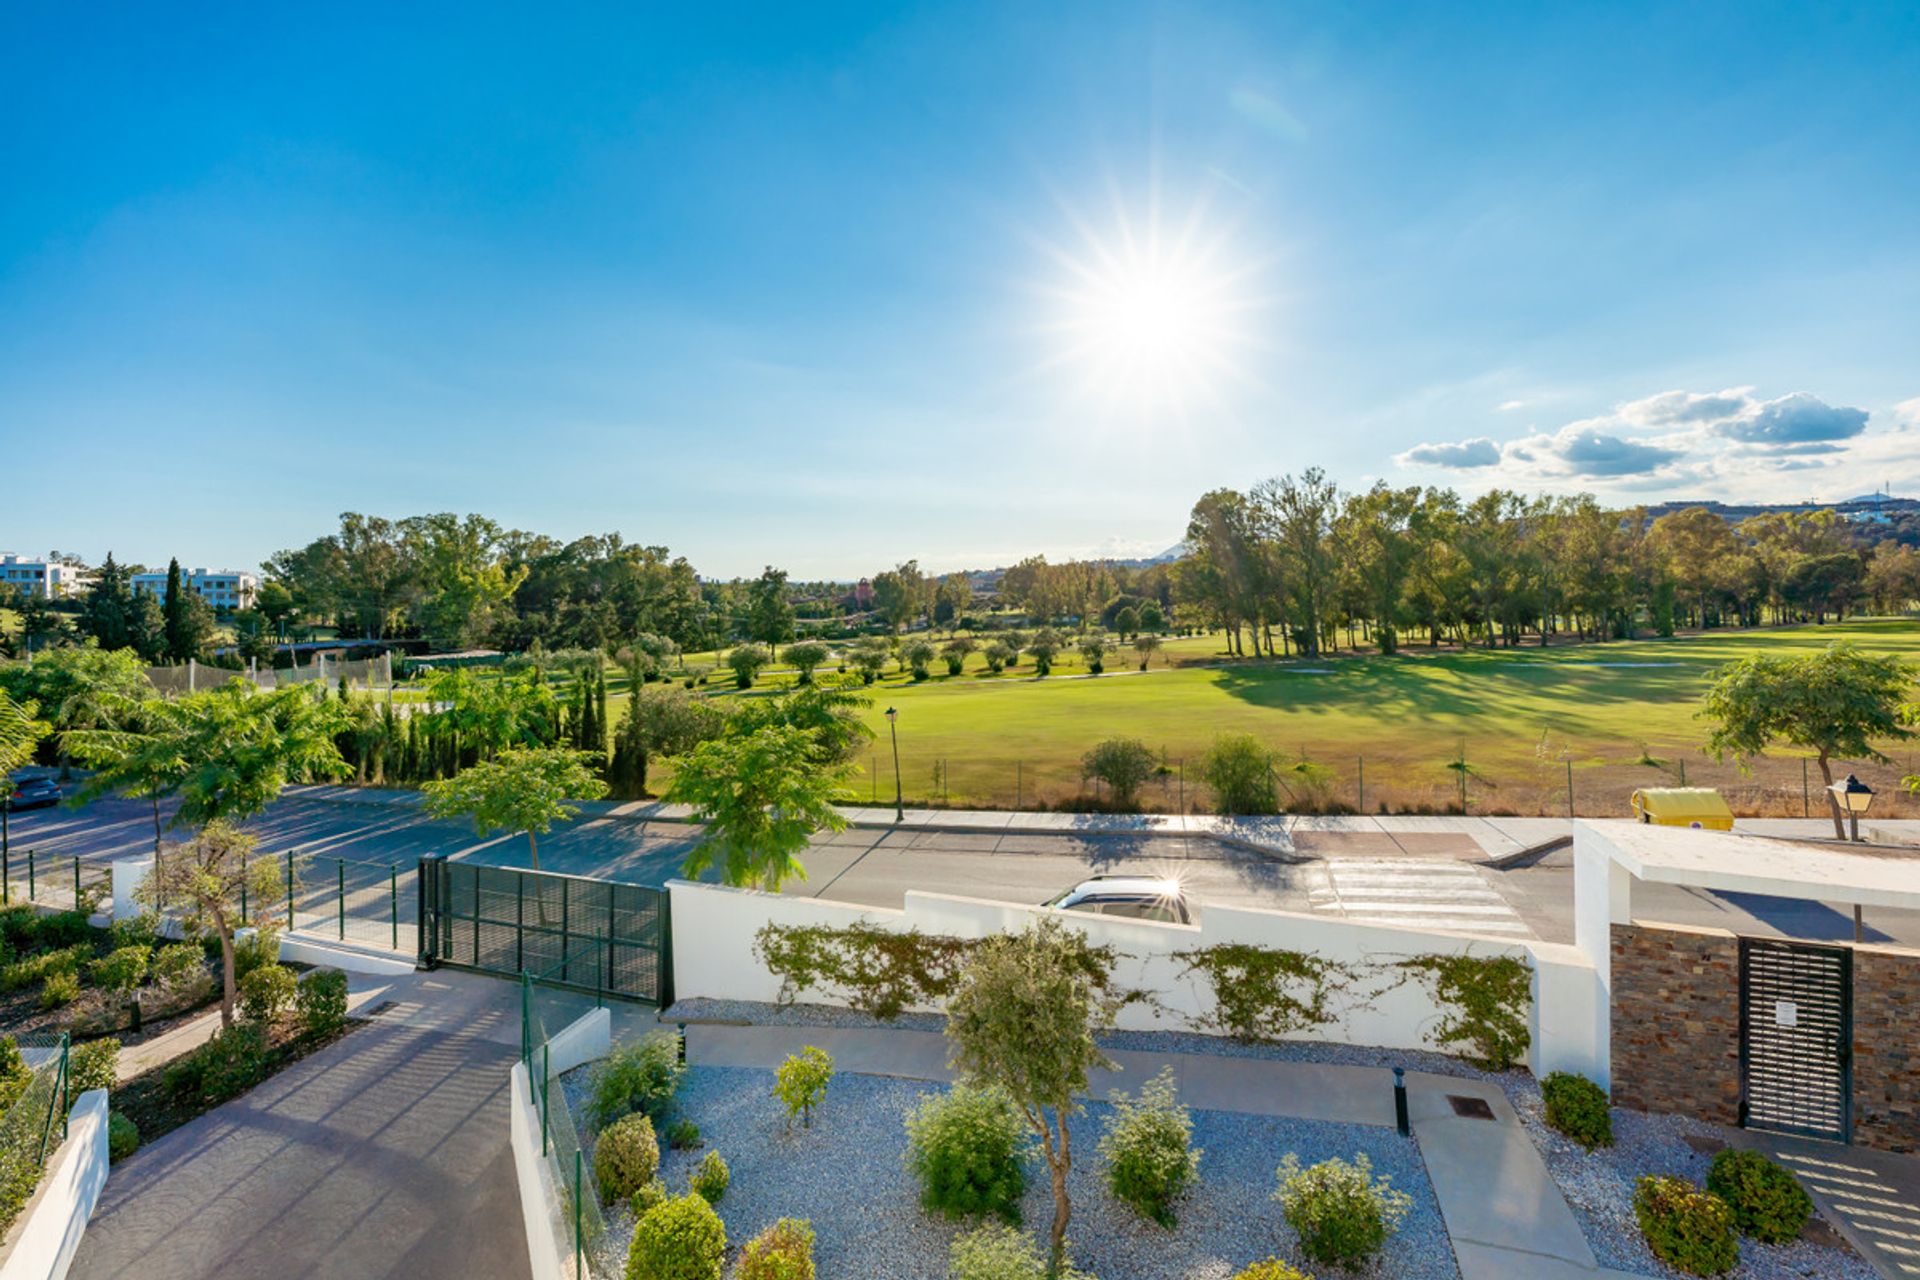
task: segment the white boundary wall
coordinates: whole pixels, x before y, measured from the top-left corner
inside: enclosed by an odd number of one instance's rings
[[[1530,1065],[1537,1074],[1562,1069],[1599,1077],[1604,1071],[1596,1043],[1598,983],[1592,961],[1572,946],[1362,924],[1318,916],[1205,903],[1197,927],[1115,919],[963,897],[909,891],[899,911],[674,880],[670,884],[677,996],[771,1002],[779,1000],[782,983],[754,955],[754,937],[766,924],[843,926],[862,920],[888,929],[970,938],[1019,929],[1044,911],[1121,954],[1114,978],[1120,987],[1151,992],[1158,1007],[1139,1002],[1121,1010],[1118,1026],[1129,1030],[1200,1030],[1213,1001],[1206,977],[1188,973],[1176,954],[1230,942],[1310,953],[1341,964],[1382,964],[1433,953],[1520,957],[1534,970]],[[1424,985],[1412,978],[1361,1006],[1345,1008],[1335,1022],[1298,1038],[1404,1049],[1433,1049],[1426,1037],[1440,1016]],[[840,1003],[831,993],[814,990],[799,997],[807,1002]]]
[[[526,1064],[516,1059],[510,1074],[510,1141],[528,1245],[532,1280],[574,1280],[573,1255],[554,1228],[562,1197],[554,1183],[549,1162],[541,1153],[541,1123]],[[548,1040],[548,1069],[556,1076],[610,1052],[611,1014],[606,1008],[589,1011]]]
[[[10,1249],[0,1267],[0,1280],[64,1280],[109,1173],[108,1098],[106,1090],[93,1090],[79,1096],[69,1117],[67,1137],[50,1160],[46,1174],[22,1212]]]

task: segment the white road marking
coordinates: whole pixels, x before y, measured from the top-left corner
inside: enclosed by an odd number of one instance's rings
[[[1477,867],[1444,859],[1389,859],[1333,858],[1324,860],[1328,886],[1310,891],[1309,900],[1313,909],[1360,922],[1533,937],[1533,931],[1506,900],[1485,881]]]

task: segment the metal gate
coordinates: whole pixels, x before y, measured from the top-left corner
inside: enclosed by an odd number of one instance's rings
[[[620,882],[430,858],[419,861],[419,957],[425,967],[444,965],[503,975],[530,974],[541,982],[593,993],[666,1005],[673,1001],[669,896],[664,890]]]
[[[1851,1130],[1851,1015],[1852,953],[1848,949],[1743,937],[1740,944],[1742,1122],[1743,1126],[1848,1142]]]

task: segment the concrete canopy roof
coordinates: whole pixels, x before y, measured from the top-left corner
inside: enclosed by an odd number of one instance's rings
[[[1610,820],[1581,822],[1602,836],[1610,858],[1639,880],[1788,898],[1920,910],[1920,851],[1862,846],[1843,846]]]

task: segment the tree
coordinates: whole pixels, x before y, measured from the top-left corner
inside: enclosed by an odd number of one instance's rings
[[[1042,677],[1049,675],[1054,659],[1064,646],[1063,638],[1051,628],[1042,628],[1026,642],[1025,649],[1034,657],[1037,676]]]
[[[674,760],[675,772],[663,798],[693,807],[695,818],[706,826],[706,839],[689,854],[682,873],[692,879],[718,864],[724,883],[776,891],[788,877],[806,878],[800,856],[816,831],[843,831],[848,823],[835,807],[852,772],[848,765],[817,763],[815,737],[802,728],[782,723],[762,723],[703,742]]]
[[[622,799],[637,799],[646,795],[650,763],[655,758],[681,754],[720,732],[726,717],[708,701],[694,697],[684,689],[669,684],[637,687],[629,699],[627,713],[614,740],[614,753],[610,771],[613,790]]]
[[[546,833],[555,822],[572,820],[580,812],[573,800],[596,800],[607,794],[607,785],[596,774],[586,753],[558,747],[527,748],[514,746],[447,779],[425,783],[428,812],[442,818],[470,817],[482,839],[502,830],[526,834],[532,869],[539,870],[538,836]]]
[[[104,649],[136,648],[135,606],[129,575],[109,551],[98,571],[84,601],[78,621],[80,634],[91,637]]]
[[[758,672],[773,661],[773,653],[767,646],[755,642],[736,646],[728,653],[727,664],[734,672],[737,686],[743,689],[751,687]]]
[[[957,637],[950,640],[942,647],[941,654],[945,661],[949,676],[957,677],[962,674],[967,656],[978,648],[977,642],[967,637]]]
[[[831,652],[826,645],[817,641],[804,641],[786,646],[781,656],[783,660],[799,672],[798,683],[802,685],[810,685],[813,681],[815,670],[828,660]]]
[[[1273,813],[1278,806],[1274,778],[1275,754],[1251,734],[1229,733],[1217,736],[1198,761],[1198,774],[1214,794],[1216,809],[1224,815]]]
[[[883,673],[888,657],[888,650],[885,643],[871,636],[856,643],[848,652],[849,662],[859,674],[864,684],[871,684]]]
[[[1111,1023],[1116,1005],[1107,989],[1105,957],[1091,948],[1082,935],[1045,916],[1018,934],[995,933],[982,940],[969,956],[948,1006],[946,1029],[955,1069],[968,1081],[1003,1088],[1039,1138],[1051,1177],[1054,1211],[1051,1227],[1051,1274],[1060,1274],[1065,1264],[1065,1237],[1071,1213],[1067,1182],[1072,1162],[1068,1121],[1080,1108],[1076,1098],[1087,1090],[1091,1071],[1112,1066],[1095,1042],[1095,1032]]]
[[[929,585],[916,561],[910,560],[893,569],[876,575],[872,582],[875,609],[895,632],[922,613],[931,597]]]
[[[901,651],[902,660],[910,669],[914,680],[923,681],[929,678],[931,663],[937,655],[937,651],[932,643],[923,639],[916,639],[903,644]]]
[[[528,570],[507,562],[508,539],[497,523],[483,516],[440,513],[407,519],[399,526],[404,562],[398,571],[409,586],[410,614],[435,649],[463,649],[478,644],[511,613],[510,602]]]
[[[31,702],[17,702],[0,688],[0,851],[8,850],[10,838],[10,810],[9,799],[13,791],[12,774],[32,759],[40,741],[51,731],[51,726],[37,718],[37,707]]]
[[[274,858],[252,858],[256,840],[222,819],[210,822],[187,843],[174,847],[166,858],[158,859],[137,892],[138,900],[158,911],[179,911],[188,937],[215,936],[220,941],[223,972],[221,1011],[223,1027],[232,1027],[237,986],[234,939],[237,926],[268,927],[282,887]]]
[[[172,558],[169,564],[162,603],[166,657],[173,662],[185,662],[198,656],[211,634],[212,621],[203,601],[185,585],[177,558]]]
[[[1078,647],[1086,662],[1090,673],[1097,675],[1104,672],[1104,658],[1110,646],[1107,638],[1096,633],[1082,638],[1078,643]]]
[[[1708,692],[1700,716],[1715,723],[1706,745],[1718,760],[1732,755],[1744,770],[1775,741],[1814,752],[1825,785],[1833,786],[1833,758],[1888,761],[1875,743],[1911,738],[1902,708],[1914,677],[1912,666],[1895,656],[1868,656],[1846,643],[1836,643],[1817,654],[1798,656],[1755,655],[1724,666]],[[1837,838],[1846,839],[1843,810],[1831,791],[1826,792]]]
[[[1114,738],[1101,742],[1082,757],[1081,774],[1083,779],[1092,778],[1103,782],[1110,790],[1114,807],[1129,808],[1133,806],[1139,788],[1154,775],[1159,763],[1153,752],[1140,740],[1127,738]]]
[[[794,637],[794,610],[787,598],[787,572],[767,565],[760,577],[749,586],[746,632],[750,638],[770,646],[783,644]]]
[[[130,650],[104,650],[91,643],[79,647],[60,649],[41,655],[30,665],[0,666],[0,686],[18,702],[32,702],[52,725],[63,767],[69,755],[66,734],[77,729],[130,727],[138,703],[153,696],[153,689],[139,656]]]
[[[1142,633],[1135,636],[1133,647],[1140,657],[1139,669],[1143,671],[1147,670],[1152,655],[1162,647],[1163,642],[1159,636],[1149,633]]]

